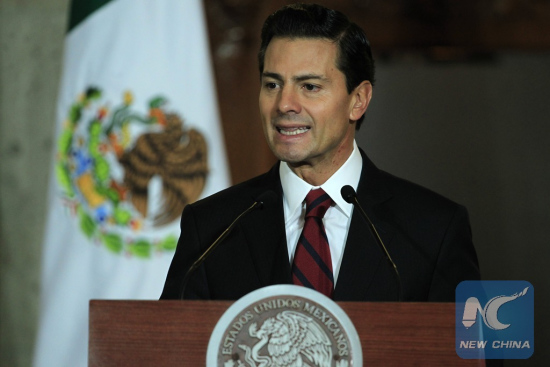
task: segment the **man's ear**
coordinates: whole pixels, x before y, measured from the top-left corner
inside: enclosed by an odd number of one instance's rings
[[[364,81],[354,89],[352,93],[352,102],[350,114],[349,119],[353,121],[357,121],[366,111],[371,99],[372,95],[372,84],[368,81]]]

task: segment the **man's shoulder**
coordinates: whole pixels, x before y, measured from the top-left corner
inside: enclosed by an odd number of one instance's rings
[[[404,233],[411,242],[424,244],[423,247],[436,249],[449,232],[449,228],[458,228],[465,233],[470,233],[468,212],[465,207],[446,197],[432,190],[418,184],[383,171],[379,172],[380,183],[386,192],[386,196],[372,207],[379,226],[391,232],[392,228],[398,233]]]
[[[402,199],[406,199],[427,201],[436,204],[447,206],[454,206],[458,205],[457,203],[445,196],[431,189],[404,178],[398,177],[390,173],[383,171],[379,171],[388,185],[388,189],[392,192],[392,194]]]
[[[392,220],[403,225],[411,225],[415,228],[429,228],[433,231],[437,228],[446,226],[457,217],[468,217],[466,208],[462,205],[430,189],[408,180],[398,177],[381,170],[380,174],[390,194],[390,199],[384,203],[385,213],[390,216]]]
[[[424,208],[446,208],[454,211],[459,204],[437,192],[419,184],[380,169],[365,155],[363,157],[364,163],[363,167],[365,175],[362,177],[365,191],[373,191],[378,198],[388,198],[390,202],[400,203],[400,205]]]

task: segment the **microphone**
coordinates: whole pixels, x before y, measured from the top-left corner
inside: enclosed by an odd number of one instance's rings
[[[368,224],[371,233],[377,243],[384,254],[387,260],[393,269],[395,275],[397,280],[398,286],[399,296],[398,300],[402,302],[402,288],[401,279],[396,265],[392,259],[390,255],[379,234],[374,225],[358,201],[356,191],[350,185],[346,185],[342,187],[341,192],[342,198],[348,203],[353,205],[359,209],[361,215]]]
[[[204,252],[191,266],[184,276],[180,291],[180,299],[183,300],[184,292],[190,277],[196,270],[210,255],[218,246],[230,233],[243,216],[254,210],[263,208],[266,203],[271,204],[277,200],[277,196],[275,192],[271,190],[268,190],[259,195],[252,205],[240,214]]]

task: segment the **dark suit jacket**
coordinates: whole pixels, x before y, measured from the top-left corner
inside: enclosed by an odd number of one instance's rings
[[[191,265],[237,216],[252,204],[258,196],[268,190],[273,190],[277,197],[276,202],[269,203],[244,217],[225,240],[192,276],[185,290],[185,299],[237,299],[256,289],[271,285],[292,283],[285,231],[282,192],[279,175],[279,165],[277,164],[268,172],[185,207],[181,221],[181,234],[176,252],[170,267],[161,299],[179,299],[183,277]],[[479,279],[478,262],[472,242],[469,221],[465,208],[433,192],[380,170],[362,152],[363,167],[357,192],[359,201],[378,230],[399,271],[402,282],[403,301],[454,301],[455,289],[459,281]],[[354,210],[334,295],[335,301],[398,301],[398,285],[391,268],[358,211]]]

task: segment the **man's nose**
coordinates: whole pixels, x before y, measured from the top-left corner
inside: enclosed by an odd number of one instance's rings
[[[299,114],[301,110],[301,107],[298,94],[293,88],[289,87],[283,87],[279,95],[278,108],[279,112],[286,114],[290,113],[294,113]]]

